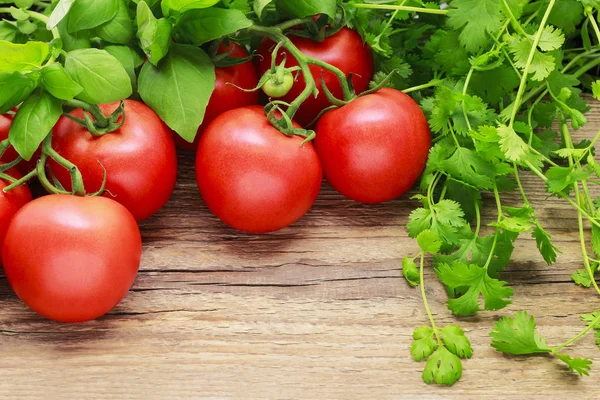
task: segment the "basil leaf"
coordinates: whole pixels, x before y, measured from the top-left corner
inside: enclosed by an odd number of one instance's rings
[[[164,15],[167,16],[171,14],[170,10],[171,11],[175,11],[177,13],[183,13],[190,10],[194,9],[198,9],[207,8],[212,6],[219,2],[219,0],[162,0],[161,7]]]
[[[59,63],[55,63],[43,68],[41,76],[44,88],[51,94],[56,97],[63,100],[72,100],[77,95],[82,92],[83,88],[73,80]]]
[[[255,0],[253,6],[253,8],[257,16],[261,19],[265,8],[274,0]]]
[[[287,17],[302,18],[319,14],[325,14],[332,18],[335,18],[337,7],[336,0],[276,0],[276,5],[277,9],[282,15]]]
[[[46,92],[42,92],[38,91],[29,97],[20,107],[11,125],[9,133],[9,140],[15,149],[25,160],[29,161],[41,143],[57,122],[62,113],[62,102]]]
[[[148,6],[145,2],[140,2],[137,7],[137,17],[138,35],[142,49],[147,55],[150,62],[155,65],[167,54],[171,43],[172,24],[169,20],[164,18],[160,19],[156,19]]]
[[[17,27],[13,24],[7,21],[0,21],[0,40],[8,41],[14,43],[27,43],[27,36],[21,33]]]
[[[29,97],[37,85],[37,82],[31,78],[31,74],[25,75],[19,72],[0,72],[0,86],[3,90],[0,90],[0,114],[3,114],[15,107],[28,97]]]
[[[184,14],[176,28],[176,33],[178,37],[196,45],[201,45],[210,41],[232,34],[253,24],[241,11],[234,9],[230,9],[210,8],[212,9],[194,10],[190,11]]]
[[[48,30],[52,30],[54,28],[65,18],[72,6],[75,0],[60,0],[52,12],[48,19],[46,26]]]
[[[139,92],[144,102],[150,106],[170,128],[174,130],[183,138],[192,143],[204,118],[205,110],[213,91],[215,82],[215,74],[213,62],[204,51],[192,45],[173,45],[169,53],[158,68],[149,63],[144,64],[139,76]]]
[[[77,0],[73,5],[68,15],[68,33],[74,33],[83,30],[91,29],[101,25],[111,20],[117,13],[119,9],[118,0]]]
[[[14,44],[4,40],[0,40],[0,71],[6,71],[10,72],[17,71],[29,71],[37,68],[41,66],[48,56],[49,52],[49,47],[47,43],[34,41],[23,44]]]
[[[75,97],[86,102],[94,104],[108,103],[128,98],[132,93],[131,81],[126,71],[117,59],[106,51],[98,49],[81,49],[67,53],[65,63],[65,70],[84,90]]]
[[[108,46],[103,49],[115,57],[119,61],[126,71],[130,78],[133,89],[135,91],[137,85],[136,66],[136,57],[138,57],[137,53],[132,49],[126,46]]]
[[[84,48],[91,48],[91,43],[89,37],[89,31],[87,30],[77,32],[72,34],[68,32],[67,28],[68,22],[66,18],[57,25],[63,44],[63,49],[68,52],[71,51]]]
[[[129,12],[127,4],[125,0],[118,0],[118,11],[113,19],[97,28],[97,33],[100,38],[110,43],[127,44],[131,42],[134,34],[132,18]]]

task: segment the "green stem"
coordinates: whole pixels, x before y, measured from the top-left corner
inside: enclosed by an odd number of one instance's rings
[[[555,4],[556,0],[550,0],[549,4],[543,17],[538,30],[534,38],[532,46],[523,73],[520,84],[514,104],[509,126],[513,126],[518,112],[522,104],[523,96],[527,86],[528,76],[538,45],[551,12]]]
[[[438,86],[444,82],[443,80],[439,79],[434,79],[429,82],[421,85],[415,86],[402,90],[403,93],[407,94],[416,91],[432,87]]]
[[[498,227],[496,227],[491,248],[486,263],[483,268],[487,270],[493,259],[500,231]],[[498,190],[496,185],[494,183],[494,195],[497,208],[498,215],[497,222],[500,222],[503,215],[502,207],[500,198]]]
[[[65,104],[71,107],[76,108],[80,108],[90,113],[94,120],[95,125],[99,128],[106,128],[109,124],[109,119],[105,116],[101,110],[98,105],[92,104],[87,103],[80,100],[72,99],[74,100],[65,101]]]
[[[510,20],[512,21],[513,25],[520,34],[524,36],[528,36],[527,32],[525,32],[517,18],[514,15],[511,8],[507,2],[506,0],[502,0],[505,6],[505,7],[509,14]]]
[[[420,287],[422,299],[433,331],[439,346],[443,346],[441,339],[438,333],[436,325],[434,320],[433,315],[429,306],[426,295],[424,281],[424,252],[420,252]]]
[[[345,99],[349,100],[353,95],[351,91],[345,75],[341,70],[329,64],[306,55],[302,52],[293,44],[289,38],[285,36],[279,27],[268,27],[253,25],[246,29],[250,33],[266,37],[276,42],[281,42],[283,47],[295,58],[301,68],[304,78],[306,86],[300,95],[291,103],[285,113],[292,119],[302,103],[308,99],[311,94],[318,94],[317,85],[308,65],[312,64],[328,70],[336,75],[340,82]]]
[[[587,334],[590,330],[595,328],[598,323],[600,323],[600,315],[598,315],[590,324],[577,335],[564,343],[551,349],[551,350],[554,354],[563,348],[575,342]]]
[[[310,23],[314,22],[312,18],[313,17],[307,17],[309,18],[295,19],[290,20],[282,23],[277,26],[281,31],[285,31],[286,30],[302,24]]]
[[[469,84],[475,69],[476,68],[472,66],[469,71],[465,80],[463,87],[462,96],[466,96],[468,89]],[[472,129],[468,115],[466,103],[463,98],[462,104],[462,108],[464,117],[469,131],[473,130]]]
[[[476,222],[475,238],[479,236],[479,234],[481,226],[481,218],[479,202],[475,201]]]
[[[436,9],[432,9],[420,7],[405,6],[397,5],[388,5],[366,4],[353,4],[352,6],[356,8],[371,9],[389,10],[393,10],[413,12],[433,14],[440,15],[446,15],[448,12],[448,10]]]
[[[595,18],[594,18],[593,14],[590,14],[588,17],[589,20],[592,25],[596,35],[597,39],[599,42],[600,44],[600,30]]]
[[[50,134],[44,141],[42,145],[42,161],[50,157],[61,166],[69,171],[71,178],[72,194],[79,196],[85,196],[86,194],[81,173],[75,164],[66,159],[53,149],[51,145],[51,141],[52,135]],[[41,180],[46,174],[39,174]],[[41,169],[43,169],[42,165]]]

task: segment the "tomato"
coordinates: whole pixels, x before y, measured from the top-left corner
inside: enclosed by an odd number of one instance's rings
[[[302,144],[303,138],[297,136],[289,137],[281,133],[268,122],[261,106],[249,106],[224,113],[212,122],[203,135],[199,145],[196,161],[196,175],[200,192],[210,210],[225,223],[236,229],[253,233],[261,233],[273,231],[286,227],[301,218],[312,206],[320,190],[322,175],[320,163],[312,143]]]
[[[271,77],[262,87],[263,92],[269,97],[276,98],[280,98],[284,96],[289,93],[293,86],[294,82],[294,77],[290,71],[284,71],[283,78],[279,82],[277,77],[273,75]]]
[[[367,89],[373,76],[374,63],[372,53],[368,45],[364,44],[359,34],[355,31],[347,28],[343,29],[319,43],[310,39],[290,35],[289,38],[298,49],[307,55],[326,62],[339,68],[347,75],[354,73],[352,81],[357,93],[361,93]],[[311,96],[302,104],[294,119],[304,126],[313,121],[323,109],[327,108],[330,104],[321,89],[322,73],[323,69],[311,64],[310,69],[320,92],[317,98]],[[263,40],[258,49],[257,63],[260,76],[271,69],[271,54],[275,45],[271,40]],[[343,99],[343,93],[337,77],[333,73],[326,71],[324,77],[327,86],[337,98]],[[289,93],[281,99],[289,103],[296,99],[305,87],[305,82],[302,74],[300,74],[297,82]],[[298,66],[297,62],[285,49],[281,49],[277,59],[277,64],[281,63],[284,57],[284,53],[288,54],[286,67]]]
[[[5,115],[0,115],[0,141],[3,141],[9,138],[8,137],[10,128],[14,116],[7,114]],[[0,161],[6,163],[10,162],[14,160],[19,156],[12,146],[8,148],[0,159]]]
[[[120,129],[95,138],[86,129],[63,115],[53,130],[53,147],[61,155],[78,166],[82,174],[86,191],[90,193],[100,190],[104,173],[103,167],[107,170],[106,195],[122,204],[133,214],[137,221],[141,221],[155,214],[169,199],[174,189],[177,170],[177,157],[172,133],[153,111],[141,102],[125,100],[125,123]],[[48,164],[50,169],[68,191],[72,187],[69,172],[51,160]],[[118,107],[119,103],[112,103],[99,106],[106,115],[110,114]],[[80,108],[71,112],[74,117],[83,118],[83,113]]]
[[[250,105],[255,105],[259,103],[259,96],[258,92],[244,92],[238,88],[251,89],[257,87],[259,79],[254,64],[250,61],[230,67],[219,67],[215,68],[216,79],[215,86],[205,113],[204,120],[198,131],[195,141],[190,143],[176,135],[176,142],[180,147],[192,150],[196,150],[201,136],[208,125],[217,117],[224,112],[237,108]],[[230,42],[228,46],[221,44],[217,53],[222,54],[231,51],[230,57],[239,58],[247,58],[249,55],[245,48],[235,42]]]
[[[325,177],[333,187],[346,197],[365,203],[378,203],[388,201],[400,196],[410,189],[418,179],[425,166],[431,142],[429,127],[426,118],[416,102],[407,95],[394,89],[383,89],[375,93],[357,98],[345,106],[328,112],[321,118],[316,127],[315,146],[321,160]]]
[[[15,292],[30,308],[47,318],[63,322],[82,322],[97,318],[108,312],[121,301],[133,284],[140,264],[142,248],[141,235],[135,220],[125,207],[110,199],[102,197],[81,197],[66,195],[48,195],[30,202],[16,214],[9,227],[2,250],[2,258],[7,279]]]
[[[19,209],[32,200],[32,195],[27,185],[24,185],[16,188],[7,193],[3,193],[3,189],[11,183],[7,181],[0,179],[0,247],[2,244],[10,222]],[[22,178],[22,175],[13,168],[7,172],[8,175],[16,179]]]

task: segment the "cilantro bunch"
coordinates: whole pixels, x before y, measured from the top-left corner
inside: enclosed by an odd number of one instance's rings
[[[354,25],[376,52],[379,69],[375,84],[382,81],[393,69],[399,71],[390,83],[400,89],[415,85],[422,90],[415,95],[428,116],[434,142],[421,183],[422,194],[415,196],[423,205],[411,213],[407,229],[410,236],[417,239],[422,253],[403,259],[403,275],[411,285],[419,286],[430,324],[416,328],[411,353],[416,361],[427,360],[423,373],[424,382],[451,385],[462,376],[461,359],[470,358],[474,351],[460,326],[437,327],[428,306],[423,275],[426,253],[430,254],[435,272],[447,289],[449,310],[456,316],[468,316],[484,310],[499,310],[510,304],[513,291],[499,276],[509,263],[518,236],[529,234],[534,238],[542,258],[549,264],[554,263],[560,251],[552,242],[552,235],[542,224],[521,182],[522,173],[535,174],[546,188],[549,196],[556,196],[571,204],[578,221],[583,262],[581,268],[573,273],[574,283],[600,291],[595,276],[599,267],[600,243],[600,200],[591,196],[592,186],[600,184],[600,167],[595,158],[595,145],[600,133],[591,141],[574,142],[571,133],[588,123],[585,114],[590,108],[581,93],[588,91],[600,99],[600,82],[595,79],[600,63],[600,31],[597,20],[600,4],[598,0],[456,0],[446,2],[425,2],[419,0],[353,1],[346,5]],[[493,348],[508,354],[551,354],[565,363],[571,371],[587,376],[591,360],[571,357],[561,351],[591,330],[599,328],[600,312],[583,316],[588,325],[580,334],[560,345],[551,348],[535,331],[534,318],[521,311],[513,317],[503,317],[494,326],[491,336]],[[485,228],[481,213],[485,203],[496,209],[496,218]],[[521,195],[520,207],[508,206],[503,202],[504,194],[515,191]],[[585,229],[586,223],[592,224],[591,234]]]

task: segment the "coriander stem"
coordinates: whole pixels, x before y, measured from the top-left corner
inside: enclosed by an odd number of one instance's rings
[[[500,231],[499,227],[496,227],[491,248],[486,263],[483,268],[487,270],[493,259]],[[498,215],[497,222],[499,222],[503,216],[502,207],[500,198],[498,190],[495,183],[493,188],[494,196],[496,203]]]
[[[600,321],[600,313],[590,324],[577,335],[566,342],[558,346],[554,347],[550,349],[554,354],[563,348],[573,343],[581,338],[587,334],[590,330],[595,328],[596,326]]]
[[[420,7],[405,6],[397,5],[388,5],[366,4],[354,4],[353,7],[358,8],[369,9],[392,10],[404,11],[413,12],[434,14],[441,15],[446,15],[448,12],[448,10],[436,9],[432,9]]]
[[[587,17],[592,25],[595,32],[597,38],[600,44],[600,30],[597,23],[595,18],[594,17],[593,13],[589,13],[591,14]]]
[[[424,252],[420,252],[420,271],[419,275],[420,277],[420,287],[422,299],[433,331],[439,346],[443,346],[441,339],[438,333],[432,313],[428,303],[425,290],[424,279]]]
[[[415,86],[402,90],[403,93],[407,94],[416,91],[428,88],[437,86],[444,82],[440,79],[434,79],[429,82],[421,85]]]
[[[479,235],[480,230],[481,226],[481,218],[479,202],[477,201],[476,200],[474,206],[475,204],[476,220],[476,224],[475,237],[478,237]]]
[[[528,76],[535,54],[543,32],[551,12],[555,4],[556,0],[550,0],[549,4],[543,17],[538,30],[534,38],[531,50],[530,51],[526,65],[524,69],[520,84],[514,104],[513,111],[510,120],[509,126],[513,127],[517,114],[522,104],[523,96],[527,86]]]
[[[523,28],[522,27],[518,20],[514,15],[511,8],[510,7],[506,0],[502,0],[505,6],[505,7],[509,14],[510,19],[513,23],[513,25],[521,35],[527,36],[527,34]]]
[[[469,84],[475,69],[475,67],[471,66],[464,83],[463,87],[462,96],[466,96]],[[468,115],[466,104],[463,97],[462,105],[462,108],[465,120],[469,131],[473,130],[472,129]]]

